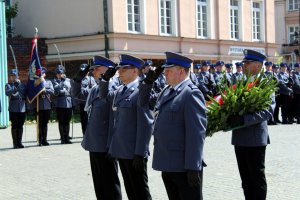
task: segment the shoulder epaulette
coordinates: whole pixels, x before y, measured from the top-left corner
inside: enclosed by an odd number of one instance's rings
[[[188,84],[188,85],[192,90],[197,89],[199,88],[195,85],[193,84]]]

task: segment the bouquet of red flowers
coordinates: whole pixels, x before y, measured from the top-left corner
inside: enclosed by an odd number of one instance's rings
[[[236,127],[231,127],[230,124],[227,124],[227,120],[230,115],[239,115],[241,116],[245,114],[255,112],[264,109],[268,108],[271,104],[271,100],[270,96],[277,90],[277,81],[272,78],[265,77],[262,72],[261,74],[254,77],[249,77],[245,83],[243,79],[238,81],[236,85],[229,86],[225,85],[225,91],[220,91],[220,95],[213,98],[211,96],[209,102],[207,102],[207,117],[208,121],[207,132],[207,136],[212,136],[216,132],[221,130],[226,131],[234,129]]]

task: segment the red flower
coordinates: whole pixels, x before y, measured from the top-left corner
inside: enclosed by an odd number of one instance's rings
[[[213,98],[218,102],[219,105],[223,105],[224,103],[224,102],[221,95],[219,95]]]

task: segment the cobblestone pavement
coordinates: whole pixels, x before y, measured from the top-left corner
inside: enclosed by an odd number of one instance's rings
[[[47,147],[40,147],[36,146],[35,137],[35,125],[26,125],[26,133],[23,138],[26,148],[22,149],[12,149],[12,142],[9,128],[0,130],[0,199],[10,200],[11,199],[23,199],[28,200],[35,199],[66,199],[91,200],[96,199],[94,193],[88,157],[88,152],[84,151],[80,145],[81,139],[81,129],[80,124],[74,124],[74,135],[73,144],[65,145],[60,145],[57,123],[49,125],[49,141],[51,145]],[[293,125],[278,125],[269,127],[270,132],[271,144],[267,147],[266,160],[266,172],[268,184],[268,200],[300,200],[300,147],[299,143],[300,139],[300,125]],[[243,200],[243,195],[233,147],[230,143],[231,134],[221,132],[210,138],[207,138],[205,146],[205,160],[209,166],[204,171],[204,185],[203,192],[205,200]],[[151,157],[148,164],[149,181],[150,189],[154,200],[163,200],[167,199],[166,193],[159,172],[152,170],[151,165]],[[127,199],[124,188],[122,186],[123,199]]]

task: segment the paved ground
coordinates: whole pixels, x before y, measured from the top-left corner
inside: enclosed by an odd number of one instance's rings
[[[11,199],[23,199],[28,200],[35,199],[68,199],[91,200],[95,199],[88,157],[88,153],[81,148],[80,143],[82,141],[79,124],[74,124],[74,143],[70,145],[61,145],[58,139],[59,135],[56,123],[50,125],[49,130],[49,135],[51,146],[47,147],[40,147],[36,146],[35,137],[35,126],[31,125],[26,125],[26,133],[24,137],[26,148],[22,149],[11,149],[12,143],[9,129],[0,130],[0,199],[10,200]],[[267,146],[266,165],[266,171],[268,183],[268,200],[300,200],[300,147],[299,143],[300,137],[300,125],[293,125],[281,125],[269,127],[271,138],[271,145]],[[242,200],[243,196],[233,148],[230,144],[230,132],[225,133],[221,132],[211,138],[207,138],[205,146],[205,156],[208,166],[204,172],[204,199],[211,200]],[[149,183],[152,196],[154,200],[163,200],[167,199],[166,193],[159,172],[151,170],[151,159],[149,162]],[[122,190],[124,199],[127,199],[123,186]]]

